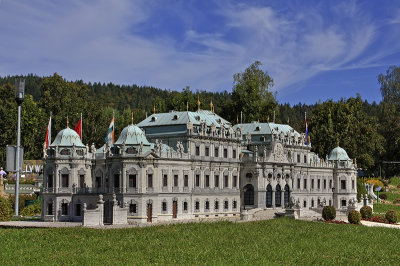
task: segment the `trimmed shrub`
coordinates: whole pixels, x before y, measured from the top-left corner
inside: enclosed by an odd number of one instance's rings
[[[33,205],[30,205],[26,207],[25,206],[21,212],[21,215],[24,216],[29,216],[40,215],[41,213],[41,203],[40,201],[36,201]]]
[[[0,198],[0,221],[7,221],[11,220],[12,214],[13,216],[13,211],[12,206],[10,201],[4,198]]]
[[[31,200],[35,201],[37,197],[36,194],[30,194],[32,195],[26,194],[24,194],[19,196],[19,209],[20,211],[24,208],[25,204],[25,200]],[[10,194],[9,199],[11,202],[13,210],[16,211],[14,210],[15,206],[15,195],[11,195]]]
[[[387,195],[385,194],[379,194],[379,198],[383,200],[386,200],[387,199]]]
[[[398,217],[397,212],[394,210],[388,210],[386,213],[385,217],[388,222],[391,223],[397,223]]]
[[[335,219],[336,215],[336,209],[332,206],[325,206],[322,211],[322,215],[323,219],[327,221]]]
[[[361,215],[358,211],[354,210],[353,210],[351,211],[350,211],[348,215],[348,219],[349,223],[354,224],[360,224],[361,219]]]
[[[364,219],[370,219],[372,216],[372,208],[369,206],[365,206],[361,208],[360,211],[361,217]]]

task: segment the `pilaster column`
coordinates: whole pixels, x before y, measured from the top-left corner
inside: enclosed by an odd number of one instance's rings
[[[275,189],[273,189],[272,192],[272,208],[275,208]]]
[[[126,175],[126,166],[124,163],[122,166],[122,191],[124,194],[126,191],[127,184]]]
[[[281,190],[281,207],[284,208],[284,190]]]

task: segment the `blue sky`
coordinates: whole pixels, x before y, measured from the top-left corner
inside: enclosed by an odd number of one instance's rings
[[[0,76],[33,73],[40,75],[51,75],[55,71],[68,80],[111,82],[119,84],[149,85],[165,89],[179,90],[189,85],[193,90],[221,91],[232,91],[233,74],[243,70],[257,59],[263,63],[262,68],[272,76],[275,82],[273,90],[277,92],[278,101],[294,104],[300,102],[309,103],[354,96],[358,93],[369,101],[381,101],[377,76],[391,65],[400,65],[400,1],[394,1],[241,1],[187,1],[75,0],[62,1],[28,0],[0,0]]]

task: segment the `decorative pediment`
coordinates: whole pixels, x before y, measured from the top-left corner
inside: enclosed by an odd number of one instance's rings
[[[71,171],[67,168],[65,167],[61,169],[60,172],[62,174],[69,174],[70,172]]]
[[[286,153],[282,144],[283,143],[277,142],[274,145],[273,143],[273,148],[269,156],[266,156],[267,161],[279,163],[289,163],[288,157]]]
[[[129,168],[126,172],[128,174],[137,174],[137,170],[133,167]]]
[[[86,171],[82,168],[78,170],[78,174],[81,175],[85,175]]]

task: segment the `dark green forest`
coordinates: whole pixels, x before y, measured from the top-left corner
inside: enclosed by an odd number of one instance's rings
[[[293,106],[287,103],[278,103],[271,89],[274,87],[273,77],[261,69],[261,63],[257,61],[243,71],[233,76],[232,92],[225,91],[221,92],[192,91],[189,86],[178,91],[166,90],[147,86],[107,84],[103,83],[86,83],[82,80],[68,81],[58,74],[43,78],[33,74],[25,75],[25,99],[22,105],[21,129],[23,133],[21,141],[25,150],[24,159],[39,159],[42,155],[42,145],[44,141],[50,112],[52,113],[52,141],[60,130],[67,126],[67,115],[72,129],[83,114],[83,144],[94,143],[98,147],[103,145],[107,127],[114,113],[115,115],[116,135],[131,122],[131,114],[133,113],[135,124],[154,112],[167,112],[171,110],[186,110],[187,103],[191,111],[197,110],[197,100],[200,100],[202,109],[209,109],[212,101],[216,113],[235,124],[243,113],[243,122],[260,121],[273,121],[274,114],[277,123],[288,123],[299,132],[304,132],[304,113],[307,112],[308,123],[313,151],[324,157],[338,144],[346,150],[351,158],[357,158],[358,166],[363,169],[366,175],[378,176],[381,170],[383,176],[391,176],[400,174],[400,165],[384,163],[388,161],[400,161],[400,67],[392,66],[378,77],[382,99],[381,103],[370,103],[362,99],[362,94],[336,101],[328,100],[309,105],[300,103]],[[5,166],[5,148],[7,144],[16,144],[17,112],[17,105],[14,99],[14,88],[15,76],[0,77],[0,117],[2,124],[0,135],[0,165]]]

